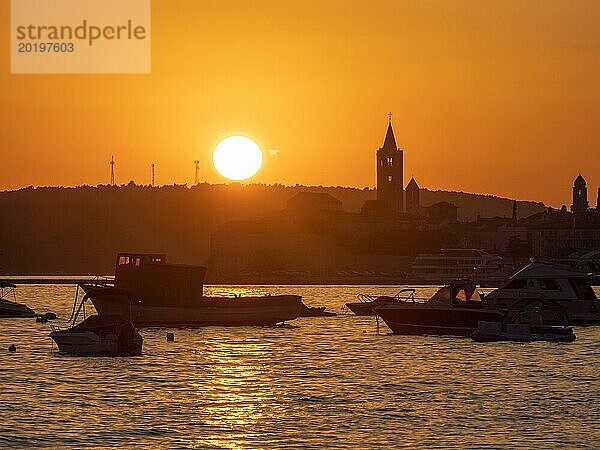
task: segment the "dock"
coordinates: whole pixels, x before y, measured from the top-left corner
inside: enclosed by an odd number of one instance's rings
[[[86,283],[109,284],[114,284],[114,277],[112,276],[100,277],[86,276],[0,276],[0,282],[5,283],[9,283],[17,285],[42,285],[46,284],[59,285],[76,285]]]

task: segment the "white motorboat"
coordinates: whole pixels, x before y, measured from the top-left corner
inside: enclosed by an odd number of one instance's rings
[[[70,327],[65,329],[53,326],[50,336],[58,346],[59,353],[81,356],[132,356],[141,354],[143,339],[130,320],[120,315],[93,315],[86,318],[80,323],[76,324],[78,318],[83,308],[83,315],[85,316],[84,304],[88,297],[84,296],[77,310],[75,308],[77,304],[77,294],[74,307],[69,323]]]
[[[600,303],[589,282],[587,274],[566,267],[544,262],[532,262],[511,276],[506,284],[486,295],[483,300],[484,307],[498,310],[507,311],[512,308],[515,303],[523,299],[545,299],[557,301],[566,311],[571,324],[578,325],[600,324]]]
[[[569,324],[569,319],[565,310],[561,305],[554,301],[543,299],[524,299],[515,303],[502,322],[479,321],[477,330],[472,333],[471,337],[474,341],[483,342],[509,341],[522,342],[540,341],[559,342],[573,342],[576,338],[573,328]]]
[[[366,294],[358,294],[357,296],[358,302],[350,302],[345,304],[356,316],[377,316],[373,308],[387,304],[394,304],[400,302],[414,302],[415,300],[414,294],[416,290],[413,288],[406,288],[401,290],[394,296],[377,296]]]
[[[35,312],[27,306],[16,302],[16,285],[4,281],[0,281],[0,318],[5,317],[24,317],[26,318],[35,316]],[[7,299],[10,295],[12,300]]]
[[[54,327],[49,336],[57,343],[59,353],[69,354],[77,356],[132,356],[141,354],[143,339],[130,321],[120,316],[106,316],[92,315],[74,327],[62,330]]]

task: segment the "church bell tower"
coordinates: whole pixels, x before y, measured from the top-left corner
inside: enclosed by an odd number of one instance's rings
[[[404,212],[403,189],[403,151],[397,147],[392,127],[391,116],[390,112],[388,126],[384,141],[383,146],[377,150],[377,200],[384,204],[387,212],[395,214],[400,214]]]
[[[571,207],[571,211],[576,215],[584,215],[587,211],[589,207],[587,196],[587,189],[586,182],[583,177],[579,174],[574,183],[573,190],[573,203]]]

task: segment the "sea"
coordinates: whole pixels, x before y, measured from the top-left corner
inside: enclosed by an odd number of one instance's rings
[[[144,339],[143,354],[136,357],[77,357],[57,355],[49,337],[50,323],[36,323],[34,319],[0,319],[0,447],[101,448],[107,447],[264,449],[285,448],[424,448],[600,448],[600,327],[576,327],[577,340],[572,343],[475,343],[467,338],[424,336],[396,336],[372,317],[356,317],[343,306],[361,294],[394,294],[404,286],[217,286],[210,288],[213,293],[290,293],[302,295],[308,306],[326,306],[339,316],[324,318],[301,318],[277,327],[208,327],[196,329],[149,328],[141,330]],[[53,324],[63,326],[71,311],[75,290],[74,285],[25,285],[18,287],[17,300],[40,312],[53,311],[60,316]],[[430,297],[436,288],[417,288],[417,297]],[[166,332],[174,332],[174,342],[167,342]],[[7,352],[11,343],[17,346],[17,352]],[[94,312],[90,303],[86,313]]]

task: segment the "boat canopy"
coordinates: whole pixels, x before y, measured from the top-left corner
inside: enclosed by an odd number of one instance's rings
[[[552,300],[539,298],[533,299],[523,299],[519,300],[513,304],[507,313],[503,321],[504,324],[518,324],[522,323],[536,325],[555,325],[566,326],[570,323],[568,314],[566,309],[557,302]]]
[[[564,279],[573,278],[587,278],[587,274],[583,272],[573,270],[563,266],[558,266],[551,263],[543,262],[532,262],[511,276],[510,279],[529,279],[533,278],[537,279],[544,278],[548,278],[555,279],[560,278]]]

